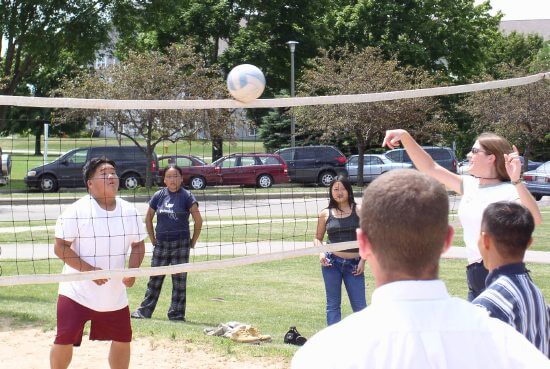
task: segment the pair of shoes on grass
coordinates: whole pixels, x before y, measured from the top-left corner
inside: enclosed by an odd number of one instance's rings
[[[300,334],[297,330],[295,326],[291,326],[288,332],[285,334],[284,339],[284,343],[289,344],[300,346],[302,346],[306,343],[307,339]]]
[[[235,342],[243,343],[258,344],[261,342],[271,342],[271,336],[261,334],[258,329],[252,326],[248,325],[240,325],[236,330],[231,333],[231,339]]]
[[[139,310],[136,310],[130,314],[130,317],[134,319],[150,319],[150,317],[146,316]],[[169,320],[173,322],[184,322],[187,320],[183,317],[170,317]]]

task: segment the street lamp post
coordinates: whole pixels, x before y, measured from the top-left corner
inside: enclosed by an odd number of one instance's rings
[[[297,41],[288,41],[287,44],[289,46],[291,55],[291,97],[295,97],[295,78],[294,55],[296,47],[298,43]],[[292,109],[291,116],[291,147],[295,147],[295,117]]]

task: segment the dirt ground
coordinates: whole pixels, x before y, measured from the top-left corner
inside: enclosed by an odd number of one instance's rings
[[[132,342],[131,369],[184,369],[188,368],[199,369],[243,369],[248,368],[281,369],[289,366],[282,359],[250,358],[243,360],[233,357],[225,357],[196,345],[163,340],[154,341],[144,338],[138,338]],[[55,335],[53,331],[44,332],[36,327],[12,327],[9,321],[0,319],[0,368],[35,369],[42,369],[49,368],[49,351]],[[109,369],[107,359],[109,348],[109,342],[90,341],[85,335],[81,347],[74,349],[70,369]]]

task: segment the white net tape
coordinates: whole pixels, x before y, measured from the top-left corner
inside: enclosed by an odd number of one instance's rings
[[[35,97],[13,96],[0,95],[0,105],[6,105],[26,107],[59,108],[98,109],[109,110],[133,109],[150,110],[166,110],[179,109],[184,110],[207,109],[264,108],[289,107],[316,105],[343,104],[363,103],[456,94],[519,86],[533,83],[545,79],[550,79],[550,71],[529,76],[517,78],[462,85],[411,90],[349,95],[281,98],[269,99],[258,99],[246,104],[231,99],[217,100],[115,100]]]
[[[74,281],[89,280],[107,278],[144,277],[175,274],[185,272],[199,272],[267,262],[318,254],[322,252],[330,252],[344,250],[357,247],[356,241],[351,241],[293,250],[225,259],[166,266],[162,267],[149,267],[130,269],[119,269],[85,272],[70,274],[48,274],[24,275],[0,277],[0,286],[6,286],[32,284],[45,284]],[[539,251],[526,251],[525,262],[550,264],[550,254]],[[465,249],[461,247],[453,247],[441,256],[448,259],[466,259]]]

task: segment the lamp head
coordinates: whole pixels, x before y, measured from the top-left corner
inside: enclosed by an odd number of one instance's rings
[[[299,42],[295,41],[289,41],[285,43],[289,46],[291,52],[292,54],[295,50],[296,46]]]

